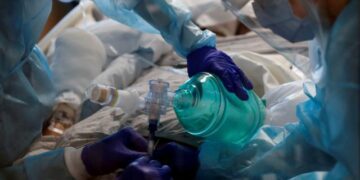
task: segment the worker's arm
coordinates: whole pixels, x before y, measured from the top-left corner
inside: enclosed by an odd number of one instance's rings
[[[139,29],[144,26],[150,25],[157,30],[168,43],[172,45],[176,52],[182,57],[187,58],[188,64],[188,71],[189,77],[201,72],[208,72],[219,76],[227,90],[236,94],[241,100],[247,100],[248,96],[245,90],[252,90],[252,85],[243,72],[235,64],[230,57],[215,48],[216,40],[215,34],[207,30],[202,30],[191,21],[192,16],[190,11],[177,0],[168,1],[160,0],[134,0],[130,1],[120,0],[94,0],[95,3],[104,14],[120,22]],[[129,21],[132,17],[137,20],[138,25],[131,25]],[[124,19],[125,14],[131,15],[131,13],[134,15]],[[142,24],[138,22],[144,22]]]
[[[129,0],[131,1],[119,0],[112,1],[104,0],[94,0],[98,8],[106,15],[126,25],[145,31],[144,27],[151,25],[154,31],[158,31],[167,42],[172,45],[175,50],[180,56],[185,57],[194,50],[205,46],[215,47],[216,39],[215,34],[207,30],[203,31],[191,21],[192,16],[190,11],[177,0],[170,1],[158,0]]]
[[[0,179],[7,179],[20,180],[27,179],[31,180],[44,179],[74,179],[68,170],[65,162],[64,153],[64,149],[59,149],[52,151],[48,152],[38,155],[28,157],[23,160],[19,163],[11,166],[5,167],[0,168]]]
[[[281,179],[287,179],[304,173],[318,171],[328,171],[332,168],[336,161],[329,155],[319,149],[314,147],[307,143],[305,139],[298,129],[298,128],[291,133],[288,137],[278,144],[268,152],[259,158],[258,158],[247,167],[237,172],[239,172],[236,177],[259,178],[264,177],[267,175],[275,175]]]
[[[147,145],[147,141],[139,134],[131,128],[124,128],[116,133],[105,138],[93,144],[88,145],[83,148],[77,149],[69,147],[52,151],[38,155],[28,157],[18,164],[0,169],[0,179],[79,179],[86,179],[92,176],[97,176],[104,175],[115,172],[118,168],[124,168],[133,161],[141,157],[146,155]]]

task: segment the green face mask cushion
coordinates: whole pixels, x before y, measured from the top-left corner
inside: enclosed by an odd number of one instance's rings
[[[180,122],[187,132],[193,135],[202,137],[206,139],[239,144],[244,143],[252,137],[263,123],[265,116],[265,106],[256,94],[252,91],[248,91],[249,97],[248,101],[242,101],[233,93],[228,92],[218,77],[208,73],[199,73],[179,87],[174,96],[173,103],[175,112]]]

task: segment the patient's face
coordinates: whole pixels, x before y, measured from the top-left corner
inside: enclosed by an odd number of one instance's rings
[[[53,116],[52,117],[51,121],[58,122],[62,123],[66,125],[66,128],[70,127],[74,123],[76,115],[76,114],[75,110],[68,105],[64,103],[60,103],[62,104],[59,104],[55,111]]]
[[[321,11],[322,9],[322,12],[321,13],[327,17],[331,24],[335,22],[336,19],[347,4],[348,4],[349,0],[318,0],[318,6]]]
[[[305,18],[307,14],[306,10],[304,9],[302,3],[301,5],[301,0],[289,0],[290,5],[295,16],[301,19]]]
[[[334,21],[335,23],[336,18],[347,4],[350,0],[310,0],[307,2],[313,3],[318,8],[320,13],[323,17],[321,18],[326,18],[330,23],[331,25]],[[302,19],[307,16],[307,11],[302,4],[304,0],[289,0],[289,2],[293,11],[294,15],[299,18]]]

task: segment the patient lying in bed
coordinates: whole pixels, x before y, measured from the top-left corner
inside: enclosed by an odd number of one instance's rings
[[[86,30],[76,29],[69,29],[59,37],[53,47],[54,51],[48,55],[50,59],[58,94],[57,103],[54,107],[54,112],[45,125],[42,138],[32,146],[28,155],[36,154],[60,147],[80,147],[96,141],[125,127],[131,127],[146,137],[148,133],[147,115],[140,111],[130,115],[124,113],[121,109],[112,107],[102,107],[89,101],[84,98],[84,93],[87,87],[93,83],[103,84],[126,90],[136,90],[142,96],[146,96],[149,80],[161,78],[170,83],[170,89],[173,91],[187,79],[186,69],[177,69],[172,66],[161,66],[160,61],[165,61],[167,65],[173,65],[179,63],[179,57],[173,54],[170,47],[157,35],[149,35],[141,33],[109,20],[105,20]],[[272,89],[282,84],[301,79],[289,69],[290,65],[286,63],[281,56],[274,54],[265,56],[250,52],[239,52],[229,52],[236,64],[242,68],[254,84],[255,92],[260,96],[271,97]],[[202,140],[186,133],[179,123],[172,108],[168,108],[166,115],[161,118],[159,128],[156,135],[159,139],[159,143],[173,141],[197,148]],[[61,119],[70,122],[62,127],[57,124]],[[56,133],[47,127],[63,129],[61,133]],[[275,107],[276,98],[267,103]]]

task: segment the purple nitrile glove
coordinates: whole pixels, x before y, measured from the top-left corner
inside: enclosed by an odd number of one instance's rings
[[[136,132],[131,128],[124,128],[116,133],[103,139],[96,143],[88,146],[84,147],[81,154],[81,158],[84,164],[87,171],[90,175],[95,176],[107,174],[112,172],[120,168],[124,168],[130,163],[138,158],[146,155],[147,147],[147,142],[141,135]]]
[[[161,163],[169,165],[172,171],[172,175],[174,179],[194,179],[196,176],[197,171],[199,166],[199,162],[198,157],[199,152],[197,149],[183,146],[173,142],[171,142],[155,150],[153,154],[153,158],[159,160]]]
[[[236,66],[236,65],[230,57],[223,52],[216,49],[216,48],[206,46],[195,50],[187,56],[188,68],[188,72],[189,78],[196,74],[202,72],[207,72],[215,75],[219,77],[224,85],[228,91],[235,93],[241,100],[248,100],[248,95],[245,89],[250,90],[253,88],[252,83],[248,79],[240,68]]]
[[[116,179],[119,180],[170,180],[171,178],[171,169],[166,165],[161,165],[159,161],[154,160],[150,160],[149,157],[142,157],[133,162],[128,166],[126,168],[121,175],[118,175]]]

